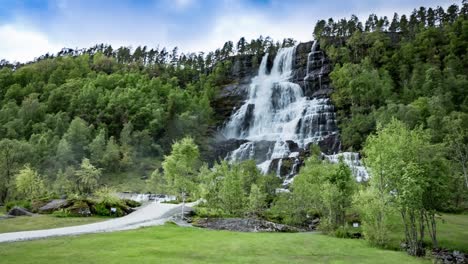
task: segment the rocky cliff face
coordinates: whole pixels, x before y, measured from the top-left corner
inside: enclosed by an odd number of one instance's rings
[[[230,73],[230,84],[224,86],[219,92],[212,105],[218,122],[217,125],[222,126],[225,121],[229,119],[229,117],[235,108],[239,107],[246,98],[248,94],[249,86],[253,77],[257,74],[258,66],[254,66],[252,62],[254,59],[253,55],[239,55],[231,58],[232,62],[232,67]]]
[[[266,56],[259,74],[259,69],[253,66],[251,56],[240,56],[234,61],[232,69],[233,82],[222,89],[213,104],[219,119],[224,121],[219,124],[218,132],[215,136],[211,160],[228,158],[232,160],[254,159],[257,163],[262,165],[263,172],[273,172],[287,180],[293,177],[309,154],[310,144],[318,144],[324,153],[331,154],[338,152],[340,147],[339,136],[335,120],[333,107],[328,99],[332,91],[329,76],[331,65],[328,59],[316,42],[302,43],[295,47],[292,56],[282,58],[293,65],[284,69],[284,61]],[[257,102],[250,102],[257,96],[252,94],[252,87],[257,84],[263,86],[258,78],[269,78],[276,70],[280,76],[284,70],[288,71],[288,83],[270,83],[271,111],[279,111],[288,110],[287,105],[301,102],[299,109],[295,108],[297,118],[290,120],[279,120],[271,122],[286,122],[284,126],[290,127],[289,123],[296,122],[291,141],[287,137],[278,136],[282,139],[264,137],[260,139],[252,139],[253,135],[252,129],[263,129],[254,116],[262,106]],[[225,132],[227,126],[231,126],[228,133]],[[285,100],[285,90],[289,94]],[[232,122],[233,118],[237,118],[236,122]],[[299,86],[301,91],[295,91]],[[282,127],[280,132],[286,128]]]
[[[292,81],[300,85],[303,89],[306,96],[317,98],[328,98],[332,91],[329,75],[332,69],[331,63],[325,54],[320,48],[318,42],[314,47],[314,42],[307,42],[305,43],[300,43],[296,49],[296,54],[293,67],[295,72]]]

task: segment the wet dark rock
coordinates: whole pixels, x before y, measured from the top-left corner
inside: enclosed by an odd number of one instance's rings
[[[273,159],[271,163],[268,171],[272,173],[274,173],[284,179],[288,176],[294,174],[294,172],[292,172],[293,167],[296,162],[296,158],[289,157],[287,158],[277,159]]]
[[[258,163],[264,161],[269,155],[270,150],[274,147],[275,142],[274,141],[270,141],[262,140],[263,141],[258,141],[254,142],[255,146],[255,150],[254,154],[252,158],[254,160]]]
[[[56,199],[51,201],[45,205],[39,208],[39,213],[51,213],[60,209],[66,208],[67,207],[71,205],[71,202],[65,199]]]
[[[231,71],[229,77],[228,84],[222,86],[217,95],[211,103],[215,113],[215,119],[218,126],[222,125],[229,117],[233,111],[234,108],[238,108],[247,97],[251,81],[252,78],[257,74],[259,62],[254,64],[252,63],[255,59],[253,55],[239,55],[228,58],[232,63]]]
[[[214,218],[216,219],[208,218],[200,219],[194,223],[195,226],[212,229],[219,230],[225,230],[247,232],[295,232],[299,231],[297,228],[281,224],[279,224],[260,219],[242,218]]]
[[[300,85],[303,90],[305,95],[312,98],[328,98],[332,91],[330,84],[329,74],[332,70],[332,65],[324,51],[320,49],[320,44],[317,44],[316,50],[313,54],[311,51],[314,41],[304,43],[300,43],[297,47],[293,66],[294,72],[292,81]],[[309,62],[308,58],[310,52],[310,60]]]
[[[248,104],[245,116],[245,118],[242,124],[241,131],[247,131],[251,127],[253,119],[254,119],[254,111],[255,105],[253,104]]]
[[[90,216],[92,215],[90,206],[85,202],[83,201],[77,201],[73,203],[73,205],[68,208],[68,209],[70,213],[71,214],[75,216]]]
[[[214,162],[224,160],[230,152],[236,149],[241,145],[249,141],[248,140],[234,139],[230,139],[220,138],[218,139],[212,139],[212,140],[209,144],[210,151],[206,154],[205,158],[211,166]]]
[[[252,76],[257,74],[258,67],[260,63],[261,57],[260,59],[253,55],[249,54],[246,54],[242,55],[238,55],[230,58],[232,62],[231,72],[231,76],[230,77],[234,79],[240,80],[244,78]]]
[[[11,209],[10,210],[8,213],[9,216],[33,216],[33,213],[30,212],[24,208],[16,206]]]
[[[329,98],[331,95],[333,91],[327,84],[327,86],[323,85],[322,88],[314,92],[313,93],[311,97],[318,98]]]
[[[305,230],[310,231],[316,231],[320,223],[320,218],[316,217],[308,219],[304,224],[305,228]]]
[[[240,83],[236,82],[223,86],[220,91],[218,95],[213,100],[211,105],[214,111],[216,121],[218,126],[223,124],[230,116],[234,109],[240,107],[245,99],[246,99],[249,86],[249,83]]]
[[[291,140],[286,140],[288,141],[285,141],[288,146],[288,147],[291,153],[292,152],[299,152],[300,150],[300,149],[297,143]]]
[[[338,134],[334,134],[326,137],[318,143],[318,145],[323,153],[327,154],[328,155],[332,154],[337,153],[340,151],[341,145],[340,138]]]
[[[205,148],[209,150],[203,153],[204,158],[211,166],[215,161],[225,159],[229,153],[248,141],[229,139],[225,139],[219,131],[228,121],[233,112],[243,104],[247,98],[252,78],[257,75],[261,58],[256,58],[250,55],[239,55],[229,58],[232,63],[230,84],[223,86],[214,100],[212,105],[216,114],[217,125],[217,132],[213,133],[212,140]],[[314,41],[297,44],[292,67],[293,72],[291,81],[300,85],[307,97],[314,98],[329,98],[333,90],[329,75],[332,70],[332,64],[317,42],[315,52],[311,52]],[[296,133],[304,133],[317,130],[320,126],[323,139],[318,144],[322,152],[326,154],[331,154],[339,152],[340,146],[340,139],[338,135],[329,133],[338,130],[335,120],[335,113],[331,104],[325,103],[318,115],[303,117],[298,121]],[[299,153],[285,158],[272,160],[269,167],[269,173],[278,173],[284,179],[288,179],[298,173],[299,169],[310,154],[309,145],[302,149],[293,141],[286,141],[290,153],[298,152]],[[238,157],[238,160],[252,159],[259,163],[269,159],[275,142],[271,141],[254,142],[255,146],[251,152],[247,151],[243,155],[249,157]],[[254,105],[249,105],[243,123],[239,125],[238,132],[246,131],[250,128],[254,110]],[[273,87],[273,95],[272,106],[273,110],[282,108],[283,101],[274,99],[280,97],[277,93],[285,92],[277,87]],[[267,71],[271,70],[276,54],[270,53],[267,59]]]

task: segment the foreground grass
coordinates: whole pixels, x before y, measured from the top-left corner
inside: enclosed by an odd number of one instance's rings
[[[437,220],[437,234],[439,243],[439,247],[468,252],[468,214],[444,214],[439,218]],[[404,239],[404,227],[399,216],[394,214],[391,218],[393,223],[391,235],[391,248],[398,249],[400,244]],[[431,244],[430,238],[428,234],[426,234],[426,243]]]
[[[245,233],[221,231],[213,231],[194,228],[185,228],[169,225],[121,232],[85,235],[77,237],[65,237],[34,241],[0,244],[0,260],[4,263],[139,263],[411,263],[430,263],[430,261],[411,257],[402,252],[383,250],[369,247],[363,240],[340,239],[317,234],[303,233]]]
[[[31,217],[27,216],[24,216],[6,219],[0,219],[0,233],[23,231],[57,228],[62,227],[79,225],[97,222],[110,219],[106,217],[68,217],[62,218],[56,217],[49,215],[36,215]]]

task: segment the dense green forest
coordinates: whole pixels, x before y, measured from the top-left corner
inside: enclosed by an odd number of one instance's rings
[[[374,131],[377,122],[387,123],[393,115],[413,128],[420,125],[432,130],[432,141],[442,142],[445,135],[455,132],[457,128],[451,127],[459,119],[466,119],[468,100],[468,83],[466,76],[468,66],[466,42],[468,38],[467,5],[465,1],[461,9],[454,4],[445,11],[440,7],[435,9],[422,7],[413,11],[409,17],[395,13],[391,22],[385,17],[378,17],[372,13],[364,24],[355,16],[335,22],[330,18],[327,22],[323,20],[319,21],[314,30],[314,34],[335,64],[335,68],[331,76],[335,90],[333,97],[334,104],[338,107],[343,143],[345,147],[360,150],[367,136]]]
[[[428,135],[429,143],[438,145],[449,164],[445,173],[453,176],[447,179],[450,183],[455,205],[459,206],[466,197],[466,190],[468,183],[467,159],[468,155],[468,81],[467,77],[468,67],[468,3],[464,0],[462,6],[452,5],[445,10],[441,7],[416,9],[408,16],[395,13],[391,20],[371,14],[364,24],[355,16],[335,22],[331,19],[318,21],[314,30],[314,34],[335,64],[331,77],[335,90],[331,97],[338,110],[338,120],[344,149],[361,150],[369,135],[375,132],[378,124],[388,124],[393,117],[401,121],[411,129],[423,129]]]
[[[75,194],[88,195],[107,182],[103,180],[125,173],[135,175],[135,181],[146,175],[148,191],[174,193],[181,199],[205,198],[197,213],[203,216],[232,217],[252,216],[303,227],[316,216],[321,218],[320,229],[338,236],[347,236],[350,215],[360,215],[364,236],[374,245],[388,247],[389,217],[399,213],[404,224],[408,252],[412,255],[423,255],[425,228],[429,234],[432,246],[437,247],[436,216],[439,212],[459,212],[466,209],[468,182],[468,3],[464,0],[461,6],[416,9],[408,16],[395,14],[391,20],[371,14],[364,24],[354,15],[349,19],[317,21],[313,34],[334,65],[331,78],[334,91],[331,97],[337,111],[343,150],[360,151],[372,176],[368,182],[356,183],[349,168],[342,162],[334,164],[324,161],[319,150],[314,146],[310,156],[287,192],[277,193],[282,182],[273,175],[262,176],[252,160],[237,164],[219,163],[210,168],[204,164],[203,153],[208,151],[207,142],[217,123],[212,104],[221,87],[234,81],[230,73],[235,57],[248,55],[255,67],[266,52],[273,55],[279,48],[295,44],[294,39],[285,39],[282,43],[261,37],[249,42],[242,38],[235,44],[229,41],[215,52],[179,54],[178,50],[121,47],[115,50],[110,46],[102,44],[85,50],[65,49],[55,55],[47,54],[27,64],[0,62],[0,203],[21,199],[31,200],[43,197]]]
[[[92,165],[102,169],[104,174],[123,172],[134,172],[136,182],[159,166],[157,160],[167,153],[174,140],[190,134],[204,152],[209,131],[214,129],[213,111],[210,103],[221,85],[231,82],[230,69],[235,55],[252,55],[252,63],[257,64],[265,52],[275,53],[281,46],[291,45],[295,42],[290,39],[274,43],[272,39],[261,37],[250,42],[241,37],[235,48],[232,41],[225,42],[223,48],[207,54],[178,54],[177,46],[169,53],[165,48],[157,49],[121,47],[115,50],[110,46],[102,44],[88,49],[78,50],[64,49],[56,55],[45,54],[29,64],[13,64],[4,60],[0,64],[0,160],[0,202],[15,198],[13,183],[15,174],[26,164],[38,171],[46,183],[52,183],[59,179],[77,180],[75,172],[84,158],[88,158]],[[60,190],[49,190],[56,193]]]

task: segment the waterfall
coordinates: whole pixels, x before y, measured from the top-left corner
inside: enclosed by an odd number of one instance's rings
[[[328,134],[335,132],[335,125],[333,108],[328,99],[310,99],[304,96],[302,88],[297,84],[289,81],[293,73],[292,67],[295,47],[279,49],[275,58],[271,72],[267,74],[266,64],[268,53],[263,57],[257,76],[253,78],[248,98],[242,106],[234,113],[222,132],[228,138],[246,139],[254,142],[263,140],[276,142],[272,155],[277,159],[288,155],[283,146],[286,140],[292,140],[302,147],[311,142],[316,142]]]
[[[226,138],[231,138],[249,140],[231,153],[227,158],[232,161],[236,161],[253,158],[264,173],[269,172],[273,160],[279,159],[275,169],[278,174],[281,167],[282,159],[289,157],[292,152],[287,141],[292,141],[300,148],[304,148],[310,143],[316,143],[328,135],[336,133],[335,112],[328,98],[307,98],[304,94],[303,90],[298,84],[290,81],[294,73],[293,65],[296,47],[281,48],[274,59],[273,65],[269,74],[267,68],[268,53],[263,57],[259,68],[258,75],[253,78],[250,86],[247,100],[234,112],[222,131]],[[292,160],[296,164],[295,159],[296,153]]]
[[[337,135],[338,133],[333,106],[328,98],[307,97],[304,92],[309,88],[308,83],[317,81],[320,88],[325,66],[325,56],[323,52],[318,50],[318,45],[314,42],[308,55],[304,83],[304,89],[298,84],[292,81],[296,73],[295,62],[296,47],[283,48],[278,51],[270,71],[267,69],[268,54],[263,55],[257,76],[253,78],[249,87],[248,96],[241,106],[235,110],[222,130],[222,132],[226,138],[247,141],[228,154],[227,159],[232,162],[253,159],[263,173],[271,172],[284,179],[284,185],[290,184],[302,163],[300,159],[300,153],[305,153],[310,144],[317,144],[328,137]],[[354,161],[351,154],[344,154],[344,160],[351,167],[358,177],[365,179],[367,175],[364,167]],[[338,156],[328,154],[327,158],[332,162],[338,162]],[[285,175],[281,175],[281,171],[290,171]],[[281,170],[284,165],[287,170]]]
[[[317,41],[314,41],[312,45],[311,51],[308,53],[308,57],[306,69],[306,75],[304,79],[304,86],[307,87],[308,87],[308,82],[311,76],[309,74],[310,70],[310,66],[311,64],[313,65],[315,61],[314,57],[313,56],[315,55],[317,47]]]
[[[342,158],[344,163],[348,165],[355,176],[358,182],[369,179],[369,175],[366,169],[362,163],[359,157],[359,153],[353,152],[342,152],[342,153],[331,155],[325,155],[325,156],[330,162],[334,163],[338,163],[340,158]]]

